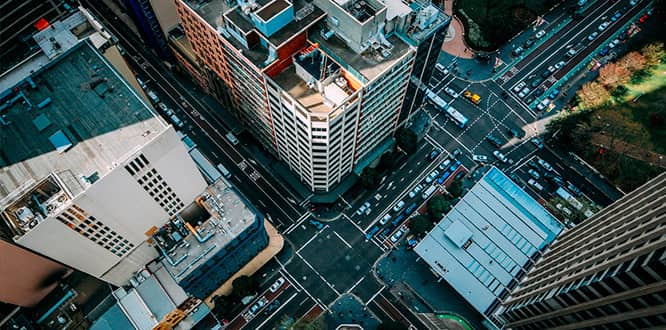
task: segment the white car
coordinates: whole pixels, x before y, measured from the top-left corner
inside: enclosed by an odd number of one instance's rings
[[[516,85],[513,89],[514,92],[517,93],[521,91],[521,89],[525,87],[526,85],[527,84],[523,81],[520,82],[520,83]]]
[[[632,0],[628,3],[632,6],[636,5],[639,1],[640,0]]]
[[[554,66],[557,70],[561,69],[566,63],[565,61],[561,61],[556,64]]]
[[[610,22],[606,21],[599,25],[598,30],[600,31],[604,31],[610,24]]]
[[[444,91],[450,96],[454,98],[458,98],[459,94],[453,90],[453,89],[449,87],[445,87]]]
[[[392,218],[390,214],[386,214],[382,219],[380,219],[379,223],[382,225],[386,224],[391,218]]]
[[[397,231],[397,232],[392,235],[390,239],[392,243],[397,243],[399,239],[400,239],[404,232],[404,229],[401,228],[401,229]]]
[[[598,32],[594,31],[596,32],[594,32],[587,37],[588,41],[592,41],[593,40],[598,36]]]
[[[362,215],[364,213],[368,214],[369,213],[368,211],[370,208],[371,204],[369,202],[365,202],[357,211],[356,213],[359,215]]]
[[[610,43],[609,43],[608,47],[612,49],[613,48],[617,46],[620,42],[620,40],[619,39],[615,39]]]
[[[529,179],[528,181],[528,185],[529,184],[535,188],[540,191],[543,190],[543,186],[533,179]]]
[[[444,76],[445,75],[449,73],[449,70],[445,68],[442,64],[438,63],[437,63],[435,67],[439,70],[443,72]]]
[[[285,283],[285,279],[283,277],[279,277],[269,288],[270,292],[274,293]]]
[[[537,173],[537,171],[533,169],[529,169],[528,172],[529,175],[533,177],[533,178],[538,180],[541,176],[540,175],[538,171]]]
[[[418,195],[419,192],[423,189],[423,185],[422,184],[418,184],[409,194],[409,197],[412,198],[413,198]]]
[[[538,39],[542,38],[546,33],[545,30],[541,30],[539,31],[535,34],[535,38]]]
[[[437,176],[439,175],[439,171],[437,170],[435,170],[425,179],[426,183],[430,183],[434,181]]]
[[[541,102],[537,104],[537,109],[541,111],[545,110],[551,102],[551,100],[547,98],[541,101]]]
[[[530,90],[530,88],[528,87],[526,87],[517,95],[521,98],[523,98],[529,94]]]
[[[549,163],[542,159],[538,158],[537,163],[546,170],[548,171],[552,171],[553,169],[551,165]]]
[[[508,160],[509,159],[498,150],[495,150],[492,155],[505,164]]]
[[[483,162],[487,162],[488,158],[487,156],[483,155],[473,155],[472,157],[474,161]]]
[[[402,201],[400,201],[394,206],[393,211],[397,213],[398,212],[404,207],[405,203],[405,202],[401,200]]]
[[[439,169],[442,170],[446,170],[451,163],[451,161],[450,159],[446,159],[439,165]]]

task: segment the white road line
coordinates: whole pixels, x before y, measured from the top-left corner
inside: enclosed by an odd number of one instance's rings
[[[270,315],[267,317],[265,319],[257,328],[257,329],[261,329],[263,326],[265,324],[276,314],[283,308],[294,298],[299,294],[296,291],[294,294],[281,304],[281,306]]]
[[[306,212],[295,222],[286,229],[284,233],[287,234],[291,233],[294,230],[310,216],[310,212]]]
[[[352,292],[355,287],[356,287],[364,280],[367,275],[365,275],[359,279],[353,286],[348,289],[346,293],[348,293]]]
[[[325,227],[318,231],[302,246],[295,252],[297,253],[304,249],[311,241],[315,239],[318,235],[329,227],[327,224]]]
[[[334,230],[333,229],[333,233],[350,249],[352,249],[352,246],[342,237]]]
[[[308,261],[297,252],[296,254],[301,258],[301,259],[321,280],[331,289],[339,296],[342,294],[330,283],[311,265]]]
[[[381,287],[369,300],[364,303],[364,305],[366,305],[373,301],[386,287],[385,285]]]

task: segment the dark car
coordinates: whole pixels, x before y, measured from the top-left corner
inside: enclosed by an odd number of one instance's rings
[[[533,81],[532,80],[531,86],[534,88],[540,85],[543,80],[540,78],[538,78]]]
[[[512,51],[512,55],[516,57],[521,55],[524,51],[525,50],[521,47],[518,47]]]
[[[533,38],[529,38],[523,45],[524,48],[528,48],[535,44],[535,40]]]
[[[488,140],[494,146],[499,148],[500,147],[504,144],[502,140],[501,140],[497,137],[491,134],[489,134],[486,136],[486,140]]]
[[[437,149],[433,150],[429,155],[429,158],[430,160],[434,160],[441,152],[441,150]]]
[[[529,96],[525,99],[525,103],[529,105],[530,104],[535,100],[535,97],[533,96]]]
[[[459,149],[455,149],[449,156],[449,158],[454,159],[459,156],[463,152]]]
[[[544,88],[539,88],[534,91],[534,96],[538,97],[539,96],[543,94],[545,90]]]
[[[600,51],[598,55],[601,56],[606,56],[610,51],[610,47],[607,46],[605,47]]]
[[[524,137],[525,135],[525,134],[524,130],[520,129],[513,128],[509,128],[508,130],[508,134],[513,137],[520,138]]]

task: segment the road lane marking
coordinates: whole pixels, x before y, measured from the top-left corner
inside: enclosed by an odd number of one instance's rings
[[[343,238],[334,230],[333,229],[333,233],[350,249],[352,249],[352,246]]]
[[[298,292],[296,292],[284,302],[281,304],[279,308],[272,313],[267,317],[266,317],[264,321],[260,324],[259,325],[257,329],[260,329],[283,308],[294,298],[298,295]]]

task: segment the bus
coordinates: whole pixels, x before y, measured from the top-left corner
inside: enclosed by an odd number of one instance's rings
[[[558,195],[576,209],[580,211],[585,206],[567,191],[561,187],[560,187],[556,190],[556,194]]]
[[[449,105],[440,97],[435,93],[428,89],[426,91],[427,98],[434,104],[440,108],[440,111],[446,109]]]
[[[445,111],[449,118],[453,120],[460,128],[464,128],[466,125],[468,121],[468,119],[463,115],[455,109],[452,107],[448,107]]]
[[[229,179],[231,177],[231,173],[221,164],[218,164],[217,167],[218,171],[219,170],[223,177]]]
[[[192,158],[202,174],[203,174],[208,183],[211,184],[218,180],[223,175],[216,168],[197,148],[193,148],[189,153]]]

